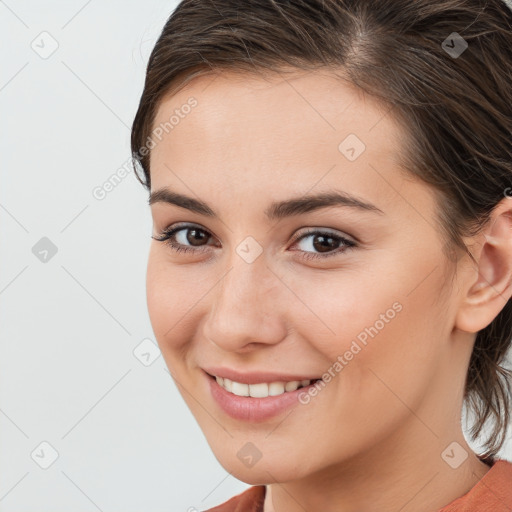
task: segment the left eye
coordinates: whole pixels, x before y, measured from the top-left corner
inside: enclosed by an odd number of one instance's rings
[[[297,237],[294,243],[297,244],[305,240],[309,239],[311,240],[303,245],[304,249],[313,249],[321,252],[318,253],[305,251],[306,253],[302,256],[307,259],[320,258],[324,258],[336,255],[354,247],[355,247],[356,243],[342,236],[327,232],[316,230],[311,230]]]
[[[293,245],[297,245],[305,240],[310,239],[308,243],[303,244],[303,258],[307,259],[324,258],[336,255],[346,251],[356,246],[356,242],[344,237],[327,231],[317,230],[311,230],[294,238]],[[208,240],[212,235],[206,230],[193,226],[179,226],[164,231],[158,238],[152,236],[153,239],[166,243],[171,249],[177,252],[204,252],[205,244],[200,243]],[[312,249],[319,252],[310,252],[306,249]]]

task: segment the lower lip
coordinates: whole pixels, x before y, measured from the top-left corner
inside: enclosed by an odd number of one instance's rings
[[[252,422],[261,422],[274,417],[281,413],[293,405],[299,403],[298,399],[300,394],[308,391],[310,387],[314,385],[313,383],[308,386],[300,388],[291,392],[286,392],[280,395],[261,398],[239,396],[229,392],[217,383],[216,379],[205,373],[210,383],[211,394],[224,412],[235,419]]]

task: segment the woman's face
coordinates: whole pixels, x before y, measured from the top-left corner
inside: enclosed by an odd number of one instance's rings
[[[191,198],[179,206],[166,201],[161,192],[151,204],[154,238],[170,228],[182,227],[170,240],[185,250],[177,252],[166,242],[152,239],[147,272],[147,300],[152,327],[171,374],[220,463],[240,480],[252,483],[293,480],[360,456],[406,449],[417,452],[435,442],[443,449],[445,417],[452,419],[467,361],[453,354],[461,349],[468,358],[472,347],[460,348],[452,339],[456,308],[455,291],[446,288],[446,262],[436,224],[433,192],[427,185],[401,172],[395,160],[401,148],[401,132],[384,107],[338,80],[318,72],[268,80],[225,74],[196,78],[182,90],[161,102],[153,128],[160,127],[151,154],[151,192],[166,191]],[[285,396],[231,398],[206,372],[229,375],[234,370],[241,384],[249,383],[248,373],[268,372],[283,376],[262,375],[251,383],[323,378],[323,386],[313,385]],[[336,193],[347,199],[339,202],[303,202],[306,198]],[[272,206],[287,201],[300,201],[294,206]]]

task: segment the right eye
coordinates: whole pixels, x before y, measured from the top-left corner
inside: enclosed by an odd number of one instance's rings
[[[175,227],[168,227],[157,237],[151,236],[154,240],[163,242],[176,252],[204,252],[203,246],[200,241],[208,240],[212,235],[207,231],[194,225],[179,225]],[[201,247],[198,249],[193,247]]]

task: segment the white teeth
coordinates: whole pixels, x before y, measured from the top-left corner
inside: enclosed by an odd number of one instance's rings
[[[230,379],[226,378],[224,378],[223,381],[223,387],[227,390],[231,392],[232,390],[232,382]]]
[[[301,381],[292,381],[286,383],[285,388],[286,391],[293,391],[297,389],[301,383]]]
[[[232,381],[232,387],[231,392],[236,395],[241,396],[249,396],[249,385]]]
[[[268,385],[268,395],[270,396],[274,396],[279,395],[285,392],[285,384],[282,382],[273,382]]]
[[[268,385],[265,383],[260,383],[256,384],[251,384],[247,387],[249,387],[249,394],[251,397],[262,398],[268,396],[268,390],[269,392]]]
[[[219,377],[215,377],[218,384],[228,391],[238,396],[248,396],[258,398],[264,398],[270,396],[276,396],[290,391],[294,391],[300,387],[308,386],[312,381],[305,379],[307,380],[284,382],[273,382],[269,383],[245,384],[236,382],[226,378]]]

